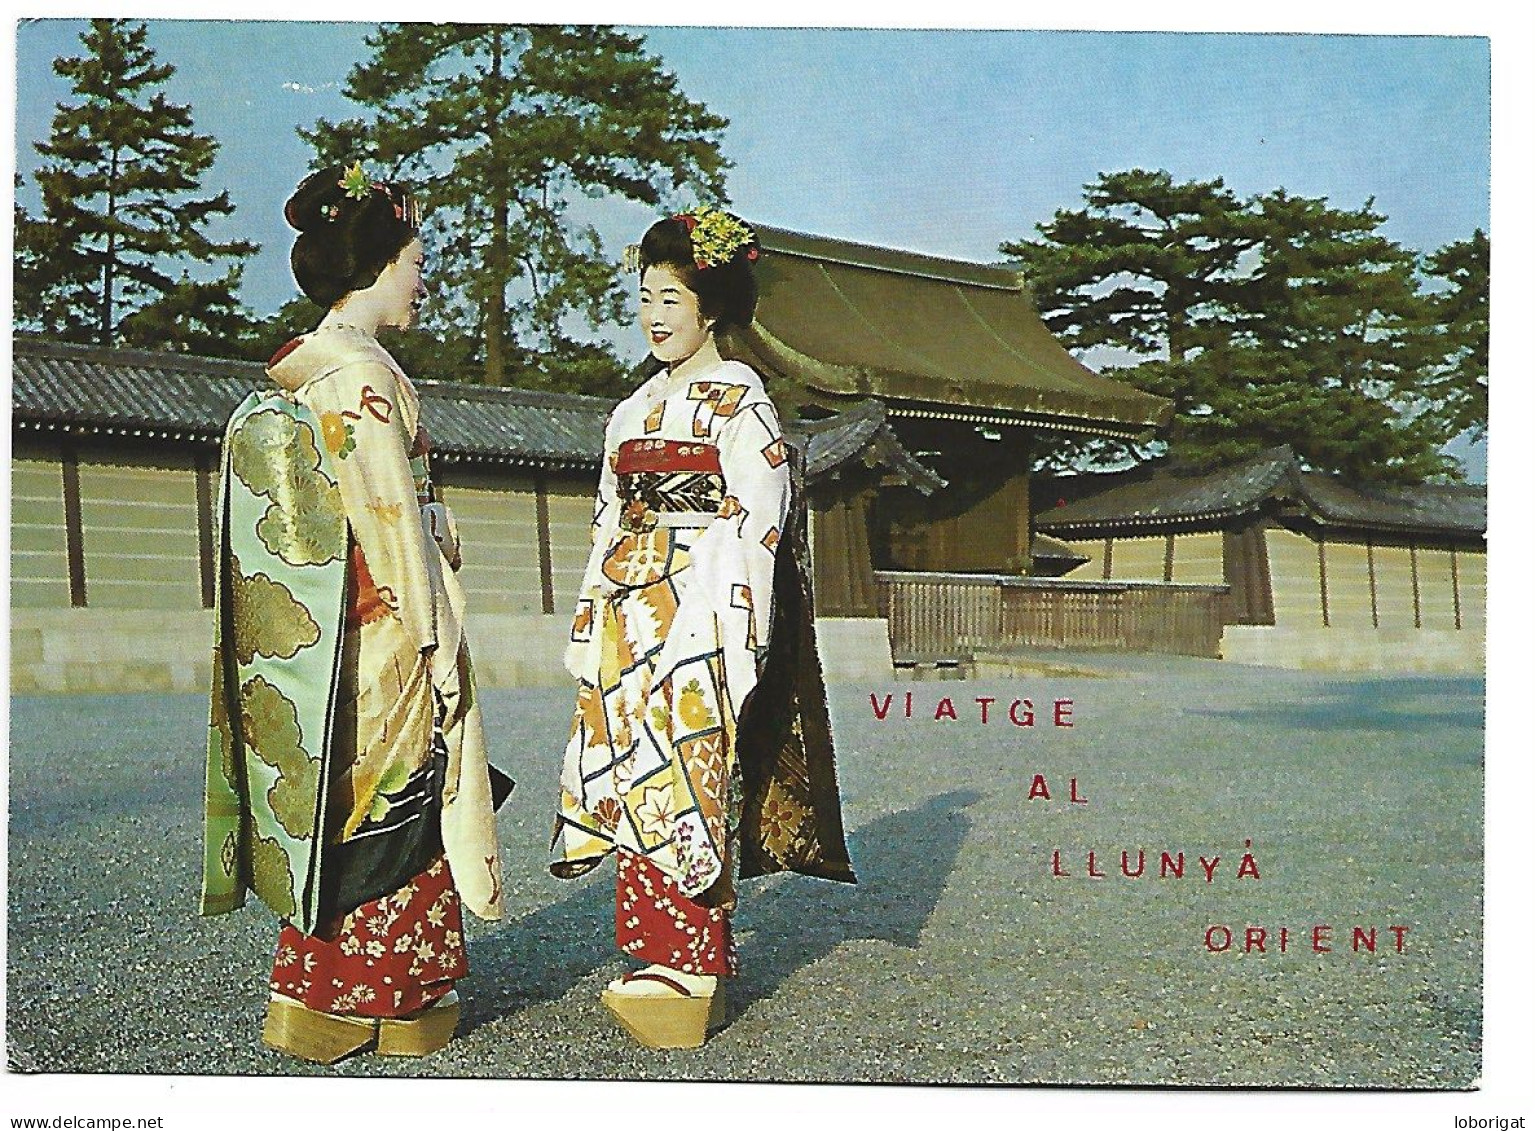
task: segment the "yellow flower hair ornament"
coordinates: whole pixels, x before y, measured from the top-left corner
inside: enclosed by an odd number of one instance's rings
[[[673,217],[688,229],[696,267],[701,270],[723,266],[728,263],[744,248],[747,260],[754,261],[758,256],[757,237],[752,228],[739,218],[723,210],[702,206],[677,215]]]

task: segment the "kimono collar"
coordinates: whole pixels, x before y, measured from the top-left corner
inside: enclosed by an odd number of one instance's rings
[[[346,364],[359,361],[378,361],[397,371],[397,366],[386,350],[369,334],[350,326],[332,325],[295,339],[283,347],[268,364],[266,372],[273,381],[287,392],[295,392],[312,380]]]

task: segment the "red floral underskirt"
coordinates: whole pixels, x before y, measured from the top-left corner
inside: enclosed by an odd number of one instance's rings
[[[738,962],[727,910],[702,906],[681,893],[674,880],[641,856],[622,849],[617,850],[617,891],[616,944],[621,950],[648,963],[659,964],[688,973],[700,975],[733,976],[737,973]]]
[[[395,892],[361,906],[344,917],[334,939],[307,935],[287,924],[280,933],[271,981],[272,991],[299,1000],[309,1008],[326,1013],[389,1018],[407,1015],[444,996],[468,969],[464,947],[461,904],[446,860],[441,857]]]

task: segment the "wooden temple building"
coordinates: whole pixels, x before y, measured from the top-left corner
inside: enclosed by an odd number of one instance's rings
[[[1059,567],[1034,560],[1058,552],[1035,544],[1030,512],[1029,470],[1038,434],[1044,431],[1131,438],[1168,421],[1171,403],[1095,373],[1071,357],[1043,324],[1019,272],[1004,266],[962,262],[759,226],[761,296],[755,322],[729,346],[764,375],[784,414],[837,414],[870,397],[883,404],[891,427],[903,446],[945,481],[946,487],[930,497],[871,489],[840,495],[846,514],[816,516],[854,540],[866,531],[871,553],[853,545],[856,558],[870,557],[878,570],[1046,574]],[[874,614],[872,595],[862,595],[847,611]]]

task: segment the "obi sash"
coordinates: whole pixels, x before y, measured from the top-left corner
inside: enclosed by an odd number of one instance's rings
[[[724,498],[725,486],[717,448],[712,444],[654,439],[636,439],[620,444],[615,463],[621,528],[634,535],[662,527],[702,527],[717,515]]]

